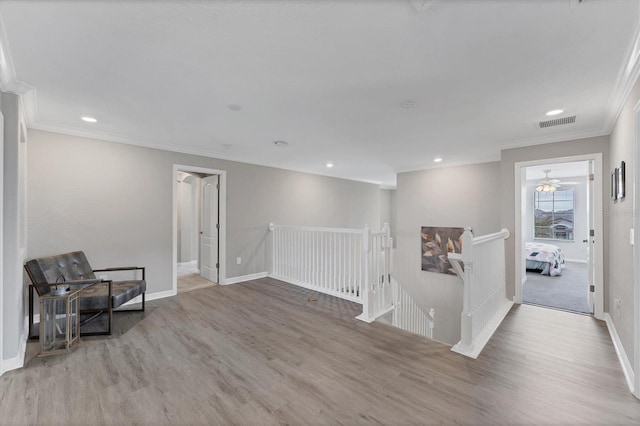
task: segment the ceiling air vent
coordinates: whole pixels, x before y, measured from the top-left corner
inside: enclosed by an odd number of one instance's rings
[[[545,128],[549,127],[562,125],[575,123],[576,119],[576,115],[572,116],[560,118],[544,121],[540,121],[539,123],[539,127],[541,128]]]

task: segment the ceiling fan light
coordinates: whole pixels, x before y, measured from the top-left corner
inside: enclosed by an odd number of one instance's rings
[[[557,188],[554,184],[548,183],[542,183],[537,186],[536,186],[535,190],[538,192],[553,192],[557,190]]]

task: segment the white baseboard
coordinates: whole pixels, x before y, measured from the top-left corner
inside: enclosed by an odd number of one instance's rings
[[[23,330],[22,335],[20,338],[20,344],[17,355],[11,358],[2,360],[1,365],[0,375],[1,375],[8,371],[20,368],[24,366],[24,361],[26,353],[26,347],[28,339],[28,318],[29,317],[25,318]]]
[[[565,258],[565,262],[569,262],[576,263],[586,264],[588,263],[586,259],[573,259]]]
[[[487,324],[473,342],[472,346],[468,347],[464,346],[459,342],[451,348],[451,350],[471,358],[476,359],[497,329],[513,305],[513,302],[505,299],[504,303],[496,312],[491,320]]]
[[[632,393],[634,392],[634,372],[623,346],[612,319],[609,313],[605,313],[604,318],[614,346],[619,361],[629,388]]]
[[[145,295],[145,302],[175,296],[178,292],[171,290],[166,291],[146,294]],[[142,296],[137,296],[137,297],[116,308],[116,310],[123,306],[128,306],[142,302]],[[34,313],[34,324],[39,324],[39,313]]]
[[[227,285],[239,283],[248,281],[258,279],[264,278],[268,276],[268,272],[259,272],[261,273],[257,273],[240,276],[235,277],[227,278],[226,279],[222,285]]]
[[[165,291],[145,294],[145,302],[164,298],[169,297],[176,296],[177,292],[176,290],[169,290]],[[127,306],[143,302],[142,301],[142,296],[138,296],[121,306]]]
[[[177,274],[178,276],[183,275],[194,273],[199,273],[198,265],[197,264],[197,260],[192,260],[194,261],[177,263]]]

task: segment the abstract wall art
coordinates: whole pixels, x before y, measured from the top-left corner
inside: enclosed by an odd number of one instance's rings
[[[424,271],[456,275],[455,271],[449,261],[447,255],[449,252],[461,253],[462,247],[461,237],[464,231],[464,227],[431,227],[423,226],[421,229],[421,265],[422,271]]]

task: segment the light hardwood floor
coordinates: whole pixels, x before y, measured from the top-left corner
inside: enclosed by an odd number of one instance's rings
[[[177,292],[180,293],[196,290],[198,290],[218,285],[218,284],[203,278],[200,274],[196,273],[191,273],[193,274],[179,275],[177,278]]]
[[[292,424],[639,424],[640,402],[629,393],[604,324],[588,317],[524,305],[514,308],[477,361],[451,352],[448,346],[378,323],[366,324],[354,319],[360,308],[355,304],[312,292],[267,278],[241,284],[211,287],[148,303],[148,312],[121,314],[116,317],[114,337],[85,339],[74,353],[54,358],[33,358],[35,343],[28,344],[29,364],[23,369],[9,372],[0,378],[0,420],[1,424],[229,424],[256,425],[281,423]]]

